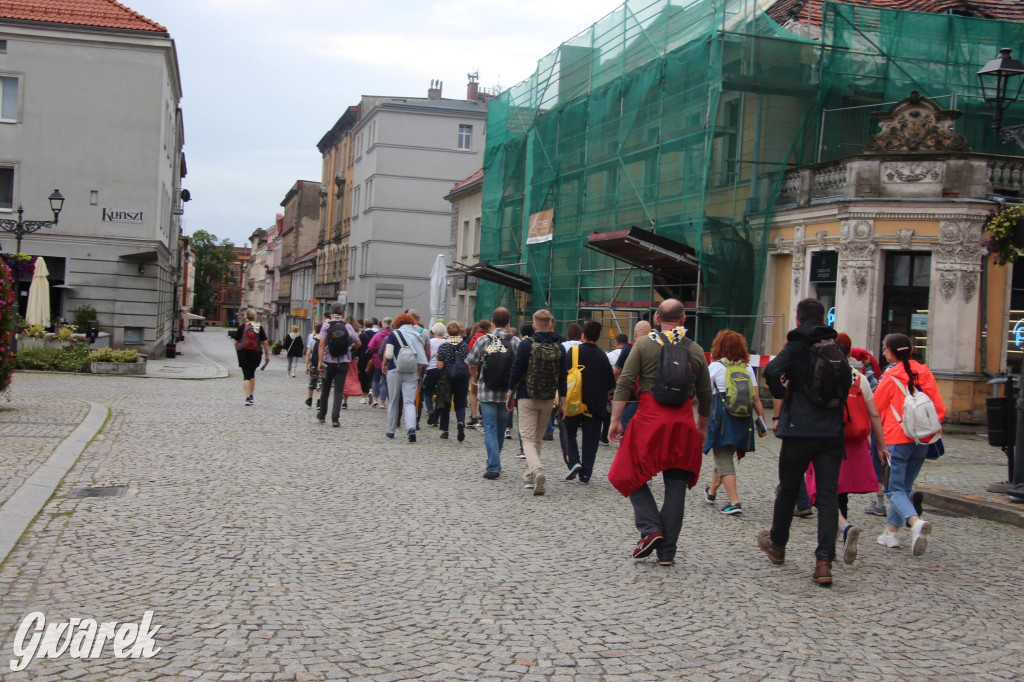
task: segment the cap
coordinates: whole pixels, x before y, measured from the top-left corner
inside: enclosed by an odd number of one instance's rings
[[[419,319],[420,315],[416,309],[410,309],[407,311],[409,315],[416,319]]]

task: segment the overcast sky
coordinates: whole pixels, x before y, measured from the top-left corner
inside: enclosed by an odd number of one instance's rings
[[[531,76],[539,59],[622,4],[620,0],[390,0],[370,3],[351,0],[307,0],[301,3],[269,0],[122,0],[123,4],[166,27],[176,44],[182,80],[187,171],[183,184],[193,196],[185,211],[185,234],[201,229],[243,245],[255,228],[272,226],[281,201],[296,179],[320,181],[320,155],[315,145],[346,109],[364,95],[425,96],[431,79],[443,80],[445,98],[465,98],[466,73],[479,70],[481,86],[507,88]]]

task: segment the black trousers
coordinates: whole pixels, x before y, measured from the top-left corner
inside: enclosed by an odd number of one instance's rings
[[[814,464],[817,489],[818,529],[818,543],[814,554],[817,559],[834,560],[838,521],[837,490],[840,466],[844,455],[844,439],[840,438],[784,438],[779,459],[779,492],[775,501],[771,536],[772,542],[783,548],[788,542],[795,504],[809,464]]]
[[[334,399],[332,413],[332,421],[339,421],[345,379],[348,372],[349,363],[324,363],[325,368],[322,383],[322,388],[320,408],[318,415],[321,419],[325,417],[332,387],[334,391]]]

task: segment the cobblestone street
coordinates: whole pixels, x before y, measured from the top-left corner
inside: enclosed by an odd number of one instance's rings
[[[17,374],[11,403],[0,403],[0,503],[6,499],[96,402],[110,408],[111,416],[0,569],[0,665],[5,679],[317,680],[324,679],[649,679],[738,680],[1021,679],[1024,534],[1020,528],[928,510],[934,529],[926,555],[911,557],[908,532],[899,551],[875,544],[884,520],[863,514],[868,496],[851,498],[851,520],[864,530],[856,564],[835,564],[835,587],[825,590],[810,582],[816,520],[795,520],[785,565],[773,567],[756,546],[755,533],[770,525],[778,442],[769,436],[738,467],[743,516],[725,516],[702,500],[711,460],[688,498],[679,554],[672,569],[628,558],[636,539],[630,504],[604,478],[615,447],[601,447],[592,483],[565,482],[557,443],[544,443],[549,492],[538,498],[523,490],[514,441],[506,441],[501,479],[484,481],[483,436],[470,428],[465,442],[441,441],[425,421],[416,444],[384,439],[384,413],[351,399],[339,430],[318,423],[305,404],[306,380],[287,377],[281,357],[257,375],[254,407],[244,407],[241,380],[227,336],[214,330],[191,343],[231,372],[228,378],[187,381],[153,378]],[[15,631],[28,613],[41,610],[52,623],[75,617],[135,622],[152,609],[159,653],[149,660],[115,659],[109,648],[96,660],[37,660],[23,673],[9,672]],[[983,463],[982,476],[1005,477],[1005,458],[975,436],[948,436],[949,458]],[[127,485],[122,498],[69,498],[74,487]],[[939,464],[927,463],[921,481],[945,482]]]

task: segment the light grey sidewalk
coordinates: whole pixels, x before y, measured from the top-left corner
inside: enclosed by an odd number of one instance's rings
[[[184,340],[177,344],[178,354],[174,359],[150,358],[147,362],[147,371],[145,376],[150,377],[172,379],[206,379],[225,378],[230,375],[227,367],[204,353],[204,335],[209,334],[209,338],[205,343],[213,343],[216,336],[219,341],[221,335],[226,335],[226,329],[212,327],[203,333],[193,332],[187,333]]]

